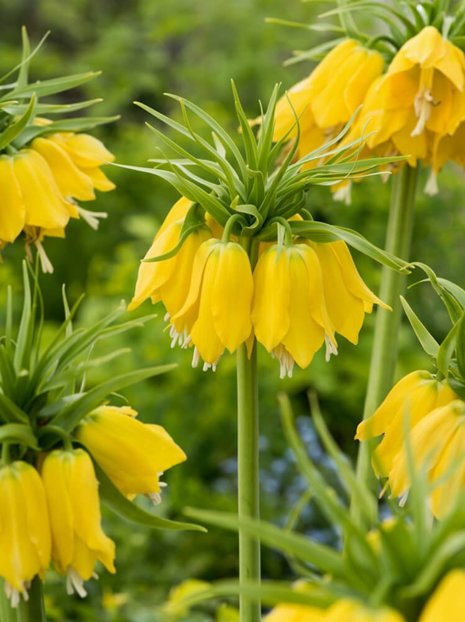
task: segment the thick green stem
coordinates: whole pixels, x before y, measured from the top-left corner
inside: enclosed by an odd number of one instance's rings
[[[46,622],[46,618],[43,594],[43,585],[41,580],[36,576],[32,582],[29,591],[29,598],[27,602],[21,600],[21,601],[17,608],[17,622]]]
[[[397,348],[401,314],[400,296],[405,286],[405,275],[383,266],[380,288],[380,298],[392,307],[392,312],[379,308],[376,313],[376,317],[373,346],[363,418],[370,417],[383,399],[393,383],[397,353]],[[418,173],[418,169],[406,165],[392,180],[391,202],[388,221],[385,250],[405,260],[409,259],[413,228],[415,199]],[[368,484],[373,477],[370,464],[371,454],[373,443],[365,442],[360,445],[357,468],[358,479]]]
[[[246,345],[242,344],[237,353],[237,400],[238,422],[238,512],[239,520],[245,518],[259,518],[259,426],[256,346],[254,345],[252,353],[249,359]],[[260,582],[260,544],[258,540],[239,529],[239,576],[241,584]],[[261,609],[259,601],[240,595],[240,622],[259,622],[261,618]]]

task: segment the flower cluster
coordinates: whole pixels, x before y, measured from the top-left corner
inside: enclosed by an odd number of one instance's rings
[[[94,214],[77,205],[75,200],[87,201],[95,199],[95,189],[102,191],[112,190],[114,186],[101,170],[100,166],[113,160],[113,156],[99,140],[87,134],[77,134],[70,132],[48,134],[36,137],[29,145],[11,154],[0,155],[0,182],[4,191],[4,199],[0,213],[0,246],[13,242],[23,232],[28,242],[36,246],[40,254],[44,271],[51,271],[51,266],[46,257],[41,242],[45,236],[64,237],[64,231],[69,219],[82,217],[95,228],[99,214]]]
[[[26,242],[26,251],[29,255],[31,245],[36,247],[44,272],[51,272],[53,268],[43,248],[42,242],[45,236],[64,237],[67,224],[71,218],[82,218],[93,228],[97,227],[99,218],[106,217],[105,213],[92,212],[81,207],[76,201],[90,201],[95,199],[95,190],[108,191],[113,189],[114,185],[101,170],[101,166],[113,161],[114,157],[99,140],[82,131],[113,120],[116,117],[55,118],[92,105],[95,101],[70,103],[66,104],[46,103],[47,97],[70,89],[84,83],[98,74],[90,72],[29,83],[28,76],[30,61],[40,48],[41,43],[31,52],[27,33],[23,28],[23,58],[15,81],[3,86],[0,98],[1,115],[0,148],[0,182],[2,189],[2,205],[0,209],[0,250],[23,234]]]
[[[364,154],[405,156],[409,165],[415,167],[418,162],[431,167],[431,174],[424,190],[433,195],[437,190],[436,174],[448,160],[464,165],[463,138],[465,129],[465,54],[453,41],[461,41],[460,20],[455,24],[452,18],[445,16],[441,33],[437,16],[432,15],[430,23],[425,17],[423,8],[417,6],[411,10],[419,13],[414,24],[409,23],[411,16],[404,16],[399,31],[403,34],[395,41],[385,37],[373,37],[370,41],[345,38],[332,49],[307,78],[292,87],[278,103],[276,110],[275,140],[299,139],[298,153],[301,158],[340,132],[342,126],[362,107],[345,138],[342,143],[349,144],[366,136]],[[336,185],[336,198],[350,199],[348,191],[350,184]],[[403,11],[403,6],[398,13],[383,5],[380,9],[396,20]],[[374,12],[383,3],[372,2]],[[305,166],[315,166],[314,161]],[[386,50],[386,40],[390,47]]]
[[[30,582],[37,575],[42,578],[51,561],[58,572],[66,576],[68,593],[77,592],[81,597],[86,595],[83,583],[95,575],[95,564],[100,561],[108,571],[114,572],[115,544],[102,530],[97,476],[94,467],[93,460],[123,495],[132,497],[143,493],[159,503],[162,484],[159,479],[164,470],[185,460],[185,454],[161,426],[140,423],[135,417],[136,413],[131,408],[105,405],[94,410],[82,419],[75,432],[75,440],[85,448],[70,445],[39,454],[34,466],[22,460],[4,463],[0,470],[0,509],[2,553],[0,557],[0,575],[5,581],[5,589],[13,607],[17,606],[21,596],[27,601]]]
[[[458,496],[465,483],[465,465],[463,461],[463,448],[465,444],[465,404],[453,390],[446,380],[439,380],[427,371],[415,371],[402,378],[390,391],[383,402],[372,416],[358,425],[356,439],[364,441],[384,434],[383,438],[374,451],[372,460],[375,473],[380,477],[387,478],[392,497],[404,497],[411,486],[411,475],[407,458],[409,445],[416,468],[425,470],[432,487],[431,504],[433,514],[440,519],[450,510],[450,505]]]
[[[182,197],[171,209],[156,236],[140,267],[134,296],[128,308],[133,310],[149,297],[154,302],[163,301],[173,345],[194,346],[193,365],[197,364],[200,356],[205,362],[203,369],[214,368],[224,351],[235,352],[243,343],[251,350],[255,337],[280,363],[281,377],[292,374],[294,363],[305,369],[317,351],[326,343],[327,357],[337,352],[336,332],[356,345],[365,314],[371,312],[374,304],[383,304],[366,286],[358,273],[347,246],[343,241],[319,243],[294,236],[286,243],[259,243],[255,262],[239,242],[214,237],[214,232],[222,229],[211,217],[204,220],[185,239],[181,239],[187,217],[196,205]],[[170,253],[182,243],[176,254]]]

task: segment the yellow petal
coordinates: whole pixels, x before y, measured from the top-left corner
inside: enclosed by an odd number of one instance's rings
[[[252,330],[251,315],[251,308],[253,292],[253,278],[249,258],[244,249],[238,244],[231,242],[220,245],[218,260],[218,264],[212,292],[212,306],[211,311],[215,330],[219,338],[227,349],[231,352],[235,351],[249,336]]]
[[[73,197],[80,200],[91,200],[95,199],[92,180],[86,175],[80,171],[66,151],[54,142],[45,138],[39,137],[32,142],[32,148],[40,154],[47,162],[53,174],[61,193],[65,196]]]
[[[442,620],[449,622],[460,622],[465,619],[465,599],[462,597],[465,589],[465,571],[460,569],[450,571],[440,583],[433,594],[429,599],[419,618],[419,622],[438,622]]]
[[[26,213],[26,209],[22,195],[21,190],[14,173],[13,162],[12,158],[7,156],[0,156],[0,183],[2,191],[2,206],[0,209],[0,239],[7,242],[13,242],[23,229],[25,223]]]
[[[259,258],[253,274],[254,282],[254,294],[252,306],[252,320],[257,340],[270,352],[280,343],[289,330],[290,320],[290,290],[289,267],[289,256],[286,248],[278,249],[278,245],[272,245]]]
[[[94,168],[113,161],[115,156],[107,150],[103,143],[99,140],[92,136],[87,134],[62,133],[60,134],[52,134],[47,137],[57,142],[67,151],[76,165],[81,168]]]

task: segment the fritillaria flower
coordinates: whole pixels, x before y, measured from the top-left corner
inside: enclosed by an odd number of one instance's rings
[[[51,547],[50,525],[44,489],[40,476],[34,467],[24,461],[17,461],[0,468],[0,576],[5,580],[5,591],[13,607],[17,606],[22,595],[24,601],[28,599],[29,584],[36,575],[43,576],[50,563]]]
[[[129,408],[106,405],[94,410],[82,420],[76,432],[77,438],[88,450],[99,465],[114,484],[122,493],[128,496],[147,494],[157,503],[160,499],[161,485],[158,477],[167,469],[185,460],[186,456],[180,447],[176,444],[163,427],[152,424],[144,424],[135,418],[136,412]]]
[[[49,511],[52,540],[52,559],[58,572],[67,576],[67,593],[77,592],[81,596],[85,596],[86,592],[83,583],[94,576],[96,562],[100,561],[110,573],[114,571],[115,544],[104,533],[101,527],[101,519],[98,490],[98,484],[91,459],[87,452],[82,449],[55,450],[47,454],[42,464],[41,473]]]

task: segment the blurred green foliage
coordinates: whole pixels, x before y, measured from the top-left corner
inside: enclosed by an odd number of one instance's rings
[[[143,126],[148,116],[131,103],[137,99],[168,114],[178,115],[177,106],[162,93],[180,93],[204,107],[221,122],[234,129],[229,79],[236,80],[247,113],[257,116],[259,99],[266,101],[275,83],[281,81],[287,88],[310,72],[311,64],[282,67],[292,49],[304,49],[318,42],[320,34],[264,24],[267,15],[311,22],[321,7],[295,0],[175,0],[171,2],[99,0],[2,0],[0,71],[4,72],[20,59],[20,26],[25,23],[34,42],[50,29],[51,35],[32,67],[32,76],[41,78],[101,68],[102,76],[71,95],[84,98],[105,97],[94,114],[121,114],[121,121],[97,132],[121,162],[142,165],[151,157],[157,157],[157,146],[151,132]],[[190,368],[190,352],[169,349],[169,338],[163,333],[162,308],[153,309],[159,315],[143,330],[113,341],[112,349],[131,346],[131,353],[96,374],[104,377],[147,364],[177,362],[178,370],[125,392],[127,398],[143,419],[163,424],[186,451],[189,460],[166,475],[169,486],[160,511],[179,518],[184,505],[233,510],[235,506],[235,385],[233,356],[224,356],[215,375]],[[109,214],[95,233],[82,222],[71,222],[65,240],[47,240],[47,251],[55,267],[55,274],[42,278],[47,316],[52,323],[62,318],[61,284],[65,282],[71,303],[83,292],[87,293],[77,321],[89,324],[132,295],[139,262],[164,215],[177,196],[159,180],[114,167],[106,171],[118,186],[117,190],[100,196],[94,207]],[[117,542],[118,573],[113,577],[103,572],[99,581],[90,583],[88,599],[67,598],[62,580],[51,574],[47,589],[50,620],[145,622],[161,619],[157,610],[171,586],[191,577],[212,580],[237,574],[236,542],[233,535],[212,528],[209,535],[147,532],[105,514],[107,531]],[[339,443],[353,456],[356,450],[352,437],[361,413],[371,346],[372,318],[368,318],[358,348],[342,342],[339,356],[326,365],[320,352],[308,371],[297,370],[292,380],[279,381],[277,363],[261,352],[261,385],[263,516],[282,524],[305,487],[283,442],[276,402],[276,391],[285,390],[293,396],[302,434],[322,468],[329,469],[315,439],[308,415],[306,392],[310,387],[318,391],[322,408]],[[412,257],[432,265],[436,272],[463,285],[464,246],[463,171],[450,168],[440,175],[441,195],[431,199],[420,193]],[[334,203],[327,189],[313,191],[313,216],[358,229],[373,242],[382,245],[390,185],[373,178],[355,186],[352,206]],[[443,338],[448,322],[429,286],[420,284],[409,291],[410,302],[438,338]],[[406,325],[402,330],[398,375],[427,364]],[[19,242],[5,250],[0,281],[20,290],[20,261],[24,250]],[[322,539],[333,538],[312,506],[302,515],[301,528]],[[288,562],[272,552],[264,552],[264,573],[278,579],[290,573]],[[369,285],[376,289],[380,267],[361,257],[355,258]],[[140,314],[152,311],[147,302]],[[414,273],[409,283],[422,279]],[[0,298],[4,303],[5,288],[1,287]]]

